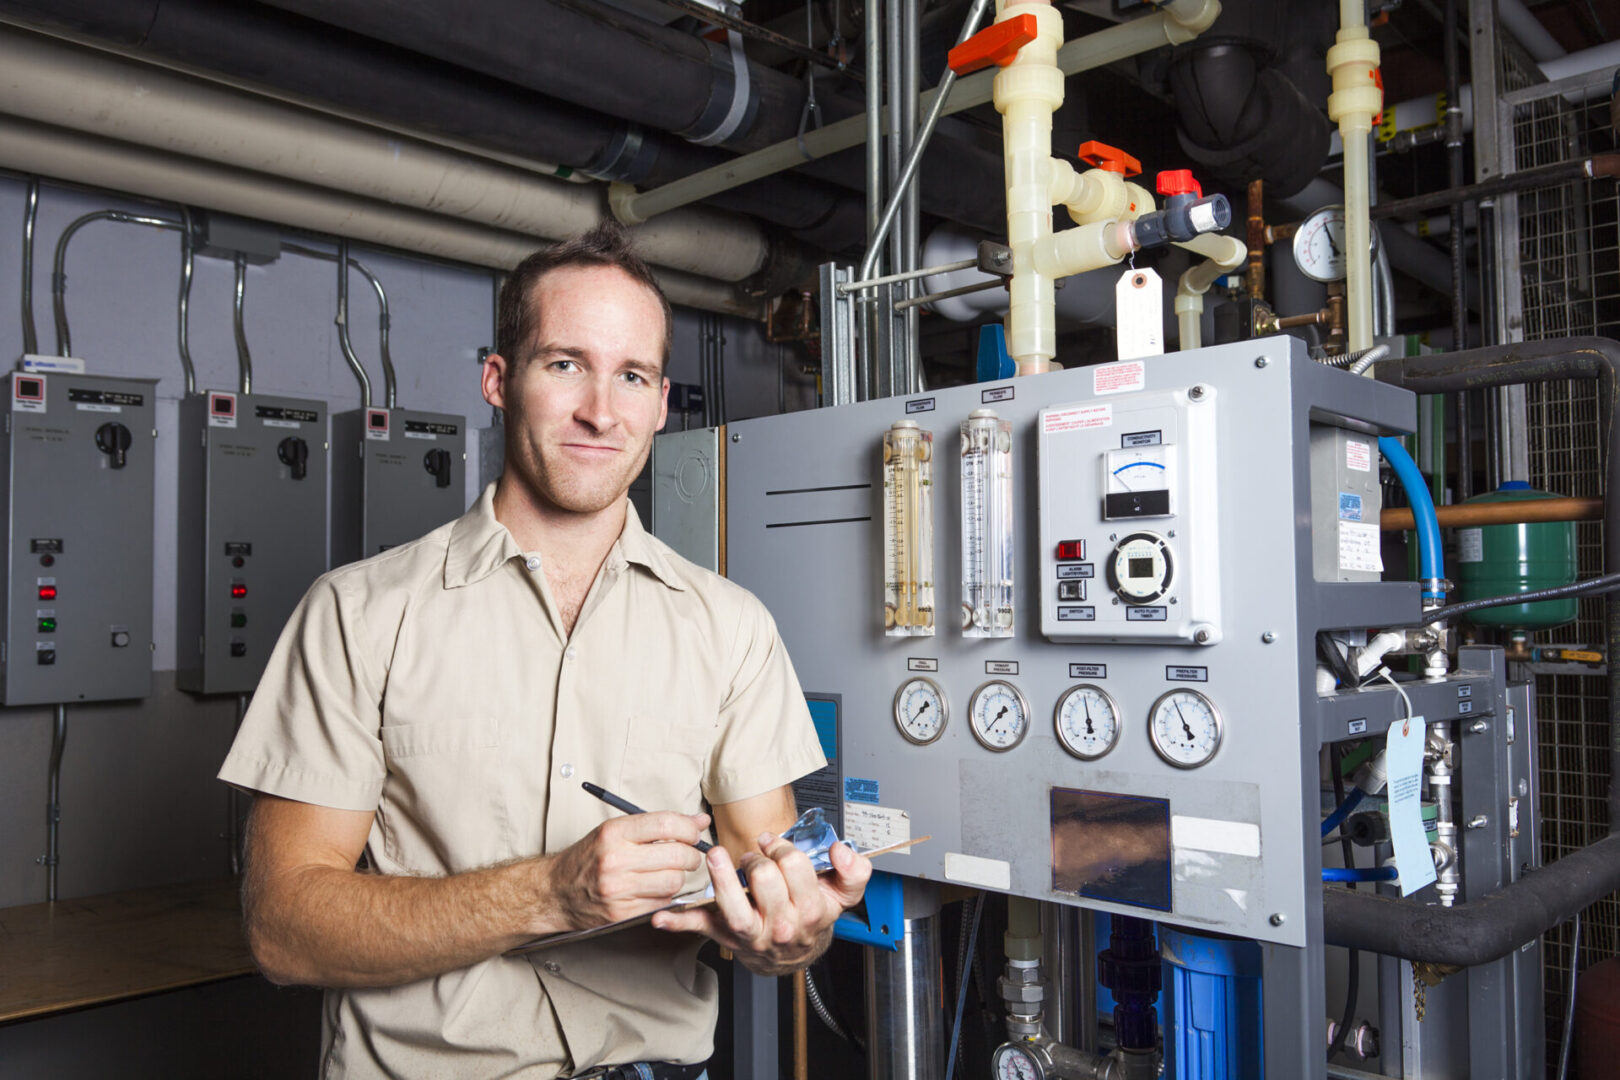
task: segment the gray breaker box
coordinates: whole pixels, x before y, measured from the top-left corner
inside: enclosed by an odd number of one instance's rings
[[[182,689],[204,694],[243,694],[253,692],[286,621],[310,585],[327,567],[327,407],[323,401],[213,391],[184,398],[180,406],[179,566],[177,572],[177,682]]]
[[[7,706],[140,698],[150,694],[152,661],[154,494],[154,380],[100,377],[61,373],[11,373],[8,378],[5,438],[2,442],[8,498],[5,637],[0,652],[4,672],[3,699]]]
[[[875,840],[930,835],[928,843],[881,859],[879,868],[913,877],[949,881],[1300,947],[1319,920],[1319,758],[1314,639],[1317,630],[1413,622],[1420,607],[1415,583],[1348,581],[1314,573],[1316,531],[1338,526],[1313,516],[1313,431],[1322,427],[1353,433],[1362,443],[1415,426],[1413,395],[1315,364],[1293,338],[1279,337],[1112,365],[738,422],[726,447],[727,571],[774,612],[805,691],[841,697],[845,834]],[[960,606],[959,423],[978,408],[992,408],[1013,425],[1016,633],[1001,639],[964,639],[951,615]],[[939,625],[933,637],[888,637],[883,632],[882,436],[893,422],[911,418],[934,435],[934,578]],[[1135,403],[1184,401],[1214,426],[1175,458],[1184,484],[1168,515],[1150,521],[1110,520],[1102,455],[1140,434]],[[1165,537],[1178,567],[1196,568],[1206,586],[1196,622],[1179,627],[1167,594],[1168,620],[1143,628],[1121,618],[1103,568],[1114,546],[1143,528]],[[1174,768],[1149,745],[1149,713],[1158,699],[1174,690],[1195,690],[1212,703],[1223,724],[1219,750],[1199,768]],[[1063,693],[1081,683],[1102,688],[1118,707],[1121,734],[1110,752],[1090,762],[1069,754],[1055,736],[1053,711]],[[968,705],[976,690],[995,678],[1013,684],[1029,703],[1028,735],[1006,752],[993,752],[970,734]],[[938,740],[919,746],[902,737],[893,715],[896,690],[921,671],[944,690],[950,717]],[[1057,622],[1056,542],[1086,539],[1095,623]],[[1068,436],[1068,421],[1043,430],[1042,411],[1059,410],[1090,428],[1086,439]]]
[[[332,465],[333,563],[339,565],[369,557],[420,537],[462,514],[466,506],[466,420],[461,416],[402,409],[366,408],[335,414],[332,420],[334,456]]]

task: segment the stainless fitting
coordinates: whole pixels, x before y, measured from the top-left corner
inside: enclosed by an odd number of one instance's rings
[[[998,980],[998,987],[1002,1000],[1008,1004],[1033,1004],[1037,1006],[1044,1000],[1045,983],[1016,983],[1003,977]],[[1018,1010],[1023,1013],[1029,1010]]]

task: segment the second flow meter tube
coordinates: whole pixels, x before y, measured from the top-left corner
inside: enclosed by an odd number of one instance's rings
[[[998,417],[992,409],[978,409],[961,423],[961,480],[962,632],[964,637],[1011,637],[1014,625],[1011,423]]]
[[[883,464],[885,588],[884,627],[887,636],[933,636],[935,623],[932,528],[932,433],[919,429],[915,421],[897,421],[883,437]]]

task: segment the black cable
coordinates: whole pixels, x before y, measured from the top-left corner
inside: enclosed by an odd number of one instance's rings
[[[1344,1048],[1349,1028],[1353,1018],[1359,993],[1359,951],[1350,948],[1348,955],[1347,981],[1345,1006],[1336,1035],[1328,1050],[1329,1061]],[[1329,752],[1336,805],[1342,805],[1346,797],[1342,758],[1336,747],[1330,747]],[[1355,869],[1353,844],[1346,833],[1341,829],[1341,844],[1345,868]],[[1356,882],[1349,882],[1347,888],[1356,889]]]
[[[1501,606],[1526,604],[1539,601],[1620,591],[1620,571],[1571,584],[1498,597],[1449,604],[1428,613],[1422,621],[1424,625],[1443,622],[1474,611]]]
[[[1319,630],[1316,636],[1318,653],[1339,680],[1341,686],[1348,688],[1356,688],[1360,684],[1346,658],[1328,632]]]

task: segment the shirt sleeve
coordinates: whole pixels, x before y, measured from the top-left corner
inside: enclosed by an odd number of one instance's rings
[[[731,651],[732,678],[719,714],[719,730],[704,782],[704,796],[711,805],[734,802],[772,791],[827,765],[798,679],[771,615],[758,600],[746,593]]]
[[[237,736],[218,777],[240,788],[336,809],[375,811],[386,774],[380,732],[381,682],[366,655],[359,596],[345,595],[342,578],[331,574],[317,581],[295,610],[276,645]]]

